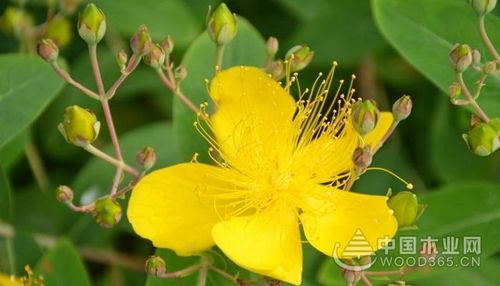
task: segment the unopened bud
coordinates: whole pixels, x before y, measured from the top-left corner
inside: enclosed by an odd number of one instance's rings
[[[399,228],[413,226],[420,214],[419,211],[420,208],[418,202],[417,196],[413,193],[409,191],[402,191],[397,194],[390,197],[387,203],[389,208],[393,210],[398,223]]]
[[[38,43],[37,47],[37,51],[40,57],[49,63],[54,61],[57,60],[59,53],[59,49],[57,45],[50,39],[43,39]]]
[[[159,256],[154,255],[156,256],[151,256],[146,260],[145,265],[145,270],[149,275],[156,276],[160,276],[166,272],[166,264],[164,260]]]
[[[483,70],[486,74],[490,74],[491,75],[495,74],[495,73],[497,69],[497,62],[495,61],[488,61],[490,62],[486,62],[483,68]]]
[[[352,160],[353,160],[354,165],[362,170],[366,169],[367,167],[371,165],[372,161],[372,156],[370,147],[366,146],[368,147],[360,147],[356,148],[353,154]]]
[[[103,12],[92,3],[89,3],[80,15],[78,22],[78,31],[80,36],[87,44],[91,45],[95,45],[101,41],[105,34],[106,30],[106,18]]]
[[[138,152],[136,156],[136,160],[139,166],[141,166],[144,170],[148,170],[155,164],[156,160],[156,153],[153,147],[146,146]]]
[[[131,48],[134,53],[135,54],[139,56],[143,56],[149,53],[153,47],[153,43],[151,37],[147,28],[145,25],[141,25],[135,33],[131,38],[130,40],[130,44]]]
[[[348,286],[352,286],[357,285],[361,278],[361,272],[359,271],[354,271],[342,268],[341,270],[341,274],[344,279],[347,283]]]
[[[117,224],[120,220],[122,215],[121,205],[112,198],[108,196],[105,196],[95,201],[94,206],[93,215],[96,222],[100,225],[104,227],[112,227]]]
[[[182,81],[187,77],[188,73],[187,69],[182,65],[179,65],[174,71],[174,76],[177,82]]]
[[[0,20],[1,20],[0,25],[0,29],[7,33],[14,33],[16,34],[21,33],[30,29],[34,26],[34,20],[31,14],[27,13],[24,9],[22,9],[15,7],[7,7],[4,12]]]
[[[64,121],[58,125],[59,130],[68,142],[78,146],[84,146],[93,142],[97,138],[99,130],[100,124],[97,119],[94,113],[87,109],[74,105],[66,108],[64,112]]]
[[[358,131],[360,135],[365,135],[372,131],[376,127],[379,117],[379,111],[376,102],[372,100],[364,100],[362,101],[358,101],[353,104],[352,109],[352,120],[354,128]]]
[[[70,42],[72,37],[72,33],[71,22],[67,19],[63,17],[55,17],[47,23],[47,27],[43,38],[49,38],[53,40],[60,48],[64,47]]]
[[[488,126],[489,124],[497,133],[498,134],[500,135],[500,118],[493,118],[488,122]]]
[[[452,49],[449,55],[449,58],[454,67],[456,71],[460,73],[466,70],[471,64],[473,59],[472,58],[472,53],[471,49],[468,45],[464,44],[456,44]]]
[[[168,36],[164,38],[160,44],[163,49],[165,53],[166,54],[170,54],[173,52],[174,48],[174,42],[170,35],[168,35]]]
[[[267,55],[272,58],[274,58],[274,57],[278,51],[279,47],[279,43],[276,37],[269,37],[267,41],[266,47]]]
[[[236,36],[237,32],[237,20],[235,15],[228,8],[225,3],[221,3],[211,14],[208,18],[207,27],[208,33],[213,41],[218,45],[224,45],[228,43]]]
[[[59,202],[63,203],[70,202],[73,200],[74,194],[72,190],[72,189],[65,185],[61,185],[57,188],[56,193],[56,197]]]
[[[483,16],[489,13],[495,8],[497,1],[498,0],[470,0],[471,5],[478,15],[479,16]]]
[[[476,49],[472,49],[471,51],[472,57],[472,64],[475,66],[479,65],[481,61],[481,56],[480,52]]]
[[[292,47],[287,53],[285,57],[289,62],[291,71],[298,71],[304,69],[312,60],[314,56],[314,52],[310,50],[311,49],[307,46],[302,45],[299,45]]]
[[[151,49],[149,53],[144,56],[144,62],[148,65],[155,69],[160,69],[163,65],[165,61],[165,53],[162,47],[158,44],[154,44]]]
[[[272,76],[275,79],[280,79],[283,77],[284,73],[284,64],[282,60],[279,60],[272,62],[270,67],[269,67],[268,71]]]
[[[410,96],[406,95],[405,95],[401,97],[393,104],[392,111],[394,117],[396,121],[401,121],[407,118],[411,113],[413,104]]]
[[[497,130],[499,123],[495,122],[491,124],[487,123],[477,123],[467,134],[463,134],[463,137],[472,152],[479,156],[487,156],[496,151],[500,146],[500,138],[499,133]]]
[[[126,67],[128,61],[128,57],[127,53],[123,50],[121,50],[117,53],[116,57],[116,61],[121,71],[123,71]]]
[[[449,86],[448,89],[448,94],[451,99],[454,99],[461,95],[461,87],[459,83],[455,82]]]

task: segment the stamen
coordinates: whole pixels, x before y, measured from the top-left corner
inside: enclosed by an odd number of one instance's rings
[[[393,172],[387,169],[379,167],[369,167],[368,166],[367,171],[372,170],[377,170],[385,172],[391,175],[399,180],[405,184],[407,189],[412,190],[414,186],[410,183],[405,180]]]

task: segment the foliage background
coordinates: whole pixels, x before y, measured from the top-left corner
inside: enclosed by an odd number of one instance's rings
[[[469,112],[451,105],[443,92],[453,80],[453,72],[446,56],[454,42],[467,42],[486,55],[476,31],[474,12],[465,1],[447,0],[402,1],[398,0],[351,1],[347,0],[274,0],[235,0],[226,2],[232,10],[252,24],[241,20],[240,33],[226,55],[226,64],[263,64],[264,39],[274,35],[280,40],[281,56],[294,44],[307,43],[316,53],[311,66],[300,74],[301,84],[308,87],[319,71],[326,71],[334,58],[340,63],[338,79],[357,73],[356,87],[358,96],[375,99],[384,110],[403,93],[412,95],[415,110],[376,157],[373,165],[387,167],[412,182],[421,200],[429,204],[429,208],[419,222],[419,233],[436,236],[469,234],[482,236],[482,264],[480,268],[448,268],[430,273],[408,276],[413,285],[498,285],[500,263],[498,238],[500,234],[500,154],[480,159],[469,152],[460,135],[468,129]],[[149,243],[134,235],[125,217],[117,227],[108,230],[98,227],[88,215],[74,214],[54,199],[53,189],[60,184],[70,184],[83,203],[107,192],[111,181],[113,169],[77,148],[66,144],[56,128],[66,106],[76,104],[93,109],[102,118],[97,105],[72,88],[62,84],[47,65],[34,57],[17,56],[18,44],[11,34],[0,34],[0,75],[0,218],[2,225],[13,225],[17,235],[13,238],[0,238],[0,271],[21,274],[24,265],[28,264],[45,273],[47,285],[67,285],[61,281],[71,281],[73,285],[192,285],[195,278],[166,281],[146,277],[142,270],[142,260],[155,251]],[[207,97],[203,79],[211,77],[214,50],[206,35],[202,35],[207,7],[219,1],[177,0],[125,0],[119,1],[95,0],[108,17],[109,37],[99,52],[107,86],[119,75],[112,53],[127,45],[127,40],[140,24],[147,24],[156,42],[169,33],[176,42],[174,58],[187,66],[189,74],[183,85],[186,94],[196,102]],[[133,162],[136,150],[145,145],[151,145],[158,151],[158,167],[190,159],[194,151],[205,154],[203,145],[191,126],[193,117],[162,85],[152,70],[143,65],[127,80],[111,103],[116,124],[127,160]],[[334,262],[306,246],[304,285],[344,285]],[[76,16],[72,16],[73,40],[62,52],[74,78],[93,87],[85,46],[76,34]],[[405,186],[383,173],[369,172],[354,187],[360,192],[384,194],[390,186],[397,192]],[[36,184],[24,154],[30,146],[36,146],[49,176],[49,187],[43,192]],[[480,104],[494,116],[500,116],[499,80],[490,79]],[[168,251],[163,251],[169,270],[175,270],[197,258],[178,258]],[[500,46],[500,19],[490,14],[486,22],[494,42]],[[40,21],[45,13],[44,0],[25,1],[27,9]],[[34,241],[41,234],[49,235],[55,246],[49,249],[40,246]],[[106,132],[102,129],[98,145],[111,152]],[[208,281],[213,285],[227,284],[213,274]],[[0,1],[0,13],[14,2]],[[127,262],[128,267],[118,266],[113,259]],[[95,251],[105,263],[96,262]],[[375,281],[382,285],[388,281]]]

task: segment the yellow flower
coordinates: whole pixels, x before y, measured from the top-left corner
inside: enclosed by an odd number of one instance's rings
[[[2,273],[0,273],[0,285],[3,286],[23,286],[24,284],[22,283],[16,278],[15,277],[6,275]]]
[[[173,249],[180,256],[194,255],[216,244],[235,263],[248,270],[294,284],[301,284],[302,255],[300,223],[310,244],[327,255],[344,258],[343,252],[353,236],[361,231],[372,250],[378,250],[378,238],[391,237],[396,233],[397,224],[384,196],[364,195],[346,191],[353,177],[352,153],[362,144],[378,147],[378,143],[392,124],[393,118],[390,113],[382,113],[377,127],[365,137],[358,136],[350,121],[351,87],[345,96],[337,94],[335,100],[327,101],[327,95],[333,76],[333,70],[311,90],[304,91],[297,102],[289,95],[290,84],[285,89],[259,69],[252,67],[234,67],[218,73],[211,83],[210,94],[218,110],[208,119],[197,122],[196,127],[212,146],[209,152],[217,167],[196,162],[180,164],[156,171],[146,176],[135,186],[130,199],[128,217],[134,229],[139,235],[151,240],[156,247]],[[330,112],[335,109],[335,117],[329,120],[321,114],[321,110]]]

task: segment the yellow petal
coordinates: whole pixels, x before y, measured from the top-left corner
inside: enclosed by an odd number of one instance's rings
[[[287,144],[293,128],[292,121],[296,105],[294,100],[279,84],[258,68],[239,66],[219,72],[212,81],[210,87],[210,95],[216,105],[216,112],[211,118],[212,126],[224,158],[230,164],[251,174],[256,173],[285,157],[291,150],[291,144]]]
[[[380,248],[379,243],[393,237],[397,230],[397,222],[387,204],[387,196],[368,195],[338,190],[324,186],[316,186],[329,200],[321,200],[317,199],[308,201],[308,205],[304,207],[301,219],[306,237],[310,244],[327,255],[342,258],[346,258],[355,256],[368,255]]]
[[[393,113],[389,112],[381,112],[379,118],[378,122],[374,130],[369,133],[364,137],[364,141],[366,145],[370,145],[372,149],[377,149],[380,143],[380,142],[385,135],[391,127],[394,121]]]
[[[24,284],[20,282],[19,282],[13,277],[0,273],[0,286],[23,286]]]
[[[233,261],[240,266],[254,272],[283,281],[296,285],[299,285],[301,281],[302,263],[302,250],[297,217],[294,211],[288,208],[271,207],[263,212],[252,216],[237,217],[217,224],[212,231],[213,237],[218,247]]]
[[[137,234],[152,241],[156,247],[173,249],[178,255],[193,255],[210,247],[214,244],[211,234],[212,227],[219,221],[220,214],[216,211],[215,202],[213,197],[203,195],[211,190],[232,187],[223,179],[227,178],[224,169],[197,163],[185,163],[161,169],[151,173],[142,178],[134,188],[132,192],[128,207],[128,218]]]

